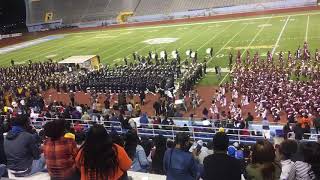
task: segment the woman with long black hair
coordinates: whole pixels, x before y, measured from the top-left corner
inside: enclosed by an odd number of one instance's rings
[[[132,162],[123,148],[118,145],[112,143],[112,140],[105,128],[101,125],[95,124],[89,130],[87,134],[86,139],[83,145],[82,145],[76,158],[76,164],[81,174],[81,180],[97,179],[106,180],[117,180],[122,178],[130,167]]]
[[[155,149],[151,152],[151,156],[152,160],[151,169],[152,173],[160,174],[164,174],[163,165],[163,160],[166,149],[166,143],[167,141],[165,137],[161,135],[159,135],[154,139],[155,143]]]

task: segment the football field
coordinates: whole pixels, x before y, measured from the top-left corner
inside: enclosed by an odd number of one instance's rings
[[[159,52],[166,50],[170,56],[172,50],[178,50],[183,60],[187,57],[185,52],[189,49],[198,51],[198,57],[201,62],[206,55],[206,49],[210,47],[214,49],[214,57],[208,59],[210,68],[219,65],[223,67],[227,67],[229,51],[233,53],[234,57],[239,49],[243,56],[248,49],[252,56],[257,50],[264,59],[268,50],[276,55],[281,50],[287,53],[288,50],[295,51],[299,45],[303,45],[304,41],[308,42],[312,57],[314,56],[315,49],[320,47],[320,11],[305,12],[269,15],[207,21],[185,23],[183,24],[172,24],[114,29],[105,29],[93,31],[84,31],[75,33],[65,34],[61,37],[4,53],[0,53],[0,65],[5,66],[9,66],[12,59],[19,63],[26,63],[29,59],[34,62],[46,60],[50,58],[56,61],[75,55],[99,55],[103,63],[111,65],[124,63],[122,58],[127,57],[132,62],[132,52],[137,52],[141,55],[147,56],[148,51]]]

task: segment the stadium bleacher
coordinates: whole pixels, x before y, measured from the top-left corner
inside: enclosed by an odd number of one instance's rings
[[[144,15],[159,14],[163,14],[177,12],[189,11],[202,9],[206,9],[233,6],[242,5],[267,2],[277,1],[279,0],[273,0],[269,1],[263,0],[230,0],[226,1],[212,0],[198,0],[194,1],[184,0],[164,0],[160,1],[156,0],[141,0],[140,4],[137,9],[135,13],[139,16]]]
[[[120,12],[134,12],[134,16],[142,16],[160,14],[165,14],[181,12],[190,12],[194,11],[227,7],[233,7],[251,4],[256,4],[258,9],[259,4],[276,2],[281,3],[283,2],[290,3],[285,0],[232,0],[225,1],[213,0],[197,0],[193,1],[185,0],[164,0],[160,1],[156,0],[134,0],[130,1],[124,0],[93,0],[89,1],[81,0],[71,0],[67,1],[59,0],[54,1],[46,0],[42,0],[40,1],[31,1],[26,5],[27,13],[27,24],[31,25],[33,24],[45,22],[46,13],[53,13],[52,19],[48,21],[62,20],[64,25],[76,24],[81,22],[104,21],[114,19],[118,16]]]
[[[133,11],[136,7],[139,1],[137,0],[128,1],[124,0],[93,0],[89,1],[81,0],[73,0],[67,1],[59,0],[55,1],[47,0],[42,0],[40,1],[33,1],[27,5],[27,10],[28,14],[27,19],[27,24],[32,24],[36,23],[43,22],[46,13],[51,12],[53,13],[53,19],[50,21],[58,20],[62,19],[64,24],[69,24],[90,21],[106,20],[114,18],[122,11]]]

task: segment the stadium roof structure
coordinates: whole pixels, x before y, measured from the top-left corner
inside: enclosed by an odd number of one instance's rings
[[[58,63],[63,64],[82,64],[88,61],[97,56],[98,55],[85,55],[81,56],[72,56],[68,58],[58,62]]]

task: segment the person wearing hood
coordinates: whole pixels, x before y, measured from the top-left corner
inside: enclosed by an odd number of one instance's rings
[[[44,158],[41,156],[40,147],[38,144],[34,135],[28,132],[28,117],[23,115],[19,115],[13,119],[13,124],[12,128],[8,133],[4,141],[4,149],[7,159],[7,167],[10,172],[17,177],[22,177],[29,176],[35,173],[40,172],[44,170],[45,162]]]

